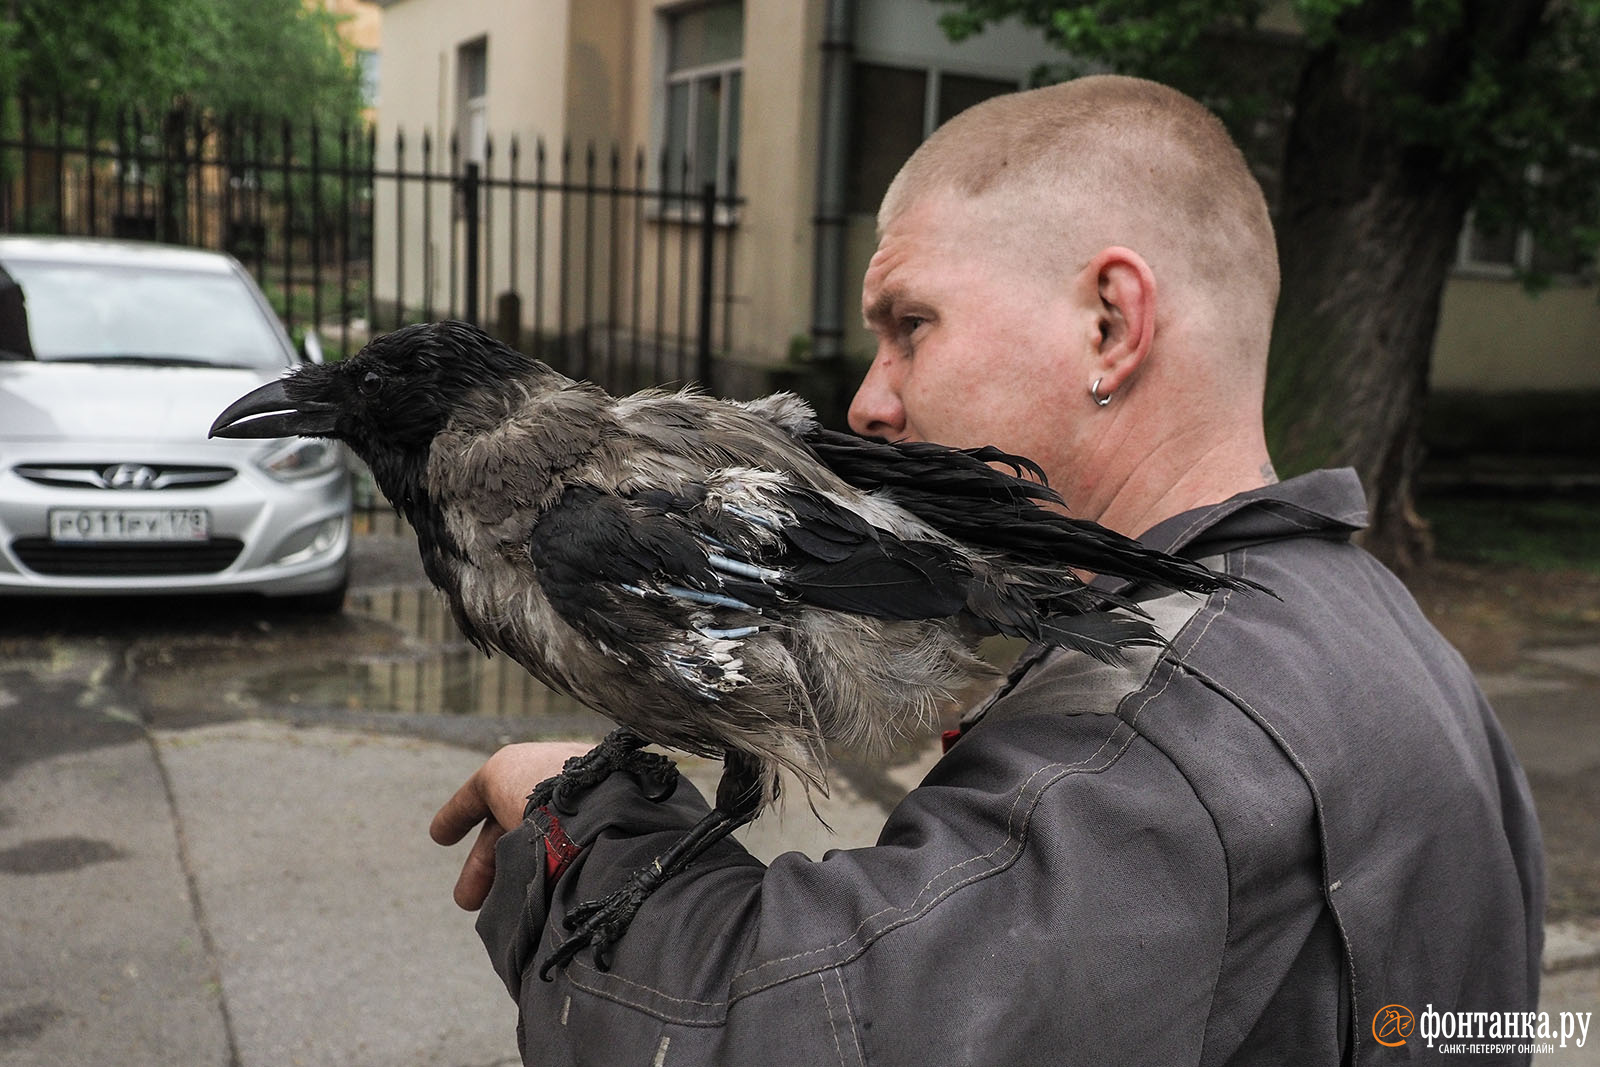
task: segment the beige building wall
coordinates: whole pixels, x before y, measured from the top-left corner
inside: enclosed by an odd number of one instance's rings
[[[724,305],[714,308],[719,342],[726,323],[729,355],[746,363],[782,362],[792,339],[809,331],[812,231],[815,196],[822,0],[745,0],[743,66],[736,190],[746,201],[721,229],[717,250],[718,290],[728,276],[725,256],[732,255],[731,285]],[[631,42],[633,59],[630,128],[647,148],[650,184],[659,184],[658,165],[666,59],[662,12],[683,5],[672,0],[635,0]],[[663,234],[652,225],[645,238],[643,305],[647,322],[653,322],[656,249],[670,272],[687,260],[694,270],[694,254],[682,256],[681,240],[697,241],[699,231],[668,223]],[[679,308],[670,297],[664,315],[670,328],[678,322]]]
[[[308,5],[320,6],[323,10],[341,17],[339,28],[340,36],[353,48],[365,51],[375,51],[381,46],[381,8],[375,0],[307,0]]]
[[[641,4],[636,0],[569,0],[569,23],[570,41],[565,88],[566,131],[576,144],[594,143],[604,150],[615,144],[628,149],[642,142],[631,105],[643,76],[648,77],[648,50],[640,52],[635,31]]]
[[[1492,392],[1600,389],[1600,295],[1590,286],[1556,285],[1534,296],[1514,282],[1457,277],[1446,286],[1436,341],[1431,381],[1432,388]]]
[[[745,62],[741,154],[737,184],[747,203],[740,209],[731,314],[733,333],[746,359],[782,363],[794,338],[808,336],[810,324],[818,151],[823,3],[819,0],[748,0],[746,11]]]
[[[719,215],[715,268],[714,336],[718,350],[748,364],[782,362],[792,339],[809,327],[822,0],[745,0],[737,191],[747,201],[732,215]],[[621,3],[589,3],[583,16],[574,15],[567,116],[575,136],[605,146],[615,140],[624,144],[624,185],[632,185],[638,150],[644,149],[645,185],[660,188],[660,152],[666,67],[663,12],[683,5],[672,0],[625,0]],[[694,329],[700,227],[681,223],[658,203],[647,200],[637,217],[642,227],[636,244],[628,211],[618,224],[620,263],[615,281],[600,279],[593,299],[616,300],[619,348],[626,348],[636,331],[652,343],[658,328],[669,340]],[[598,240],[611,234],[609,218],[594,221]]]
[[[464,287],[460,251],[451,263],[455,208],[449,183],[408,181],[402,191],[380,174],[400,164],[409,173],[423,170],[423,132],[428,130],[433,146],[427,169],[440,175],[449,171],[449,139],[457,123],[460,46],[487,38],[486,122],[494,143],[488,174],[502,178],[509,174],[511,139],[520,142],[519,177],[533,177],[538,139],[546,140],[548,172],[555,175],[564,131],[570,0],[392,0],[384,5],[383,87],[377,127],[378,180],[375,192],[374,290],[381,310],[399,301],[414,315],[430,310],[439,318],[448,312],[453,287],[458,304]],[[532,211],[522,204],[513,241],[508,198],[502,191],[490,195],[484,232],[488,250],[480,315],[492,320],[495,295],[510,285],[516,244],[517,286],[533,306],[531,259],[537,224]],[[548,272],[544,302],[554,306],[557,278]],[[547,219],[543,239],[554,250],[557,227]],[[404,155],[398,155],[397,134],[404,134]],[[388,329],[393,322],[380,319],[378,328]]]

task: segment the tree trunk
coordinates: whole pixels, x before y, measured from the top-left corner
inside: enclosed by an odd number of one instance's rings
[[[1314,58],[1303,82],[1287,154],[1278,230],[1283,279],[1270,365],[1268,420],[1276,461],[1286,473],[1325,465],[1354,466],[1367,490],[1372,522],[1366,543],[1387,562],[1403,569],[1427,555],[1426,533],[1411,503],[1413,478],[1421,455],[1420,417],[1441,297],[1471,194],[1446,182],[1435,161],[1407,151],[1373,127],[1378,121],[1343,100],[1337,64]]]
[[[1414,480],[1422,454],[1420,424],[1443,287],[1455,257],[1457,238],[1477,188],[1473,176],[1450,171],[1440,153],[1408,143],[1387,112],[1393,101],[1373,89],[1349,46],[1313,53],[1304,70],[1289,131],[1277,228],[1283,279],[1270,366],[1267,406],[1269,434],[1280,470],[1287,472],[1328,465],[1352,465],[1367,488],[1371,521],[1365,545],[1398,570],[1425,560],[1430,548],[1426,527],[1413,507]],[[1458,91],[1472,49],[1495,43],[1509,54],[1524,54],[1546,0],[1504,0],[1493,26],[1466,18],[1458,34],[1440,39],[1406,73],[1407,91],[1438,101]],[[1355,13],[1378,21],[1385,5],[1368,5]]]

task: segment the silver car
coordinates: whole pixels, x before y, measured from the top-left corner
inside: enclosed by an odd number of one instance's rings
[[[143,243],[73,238],[0,237],[0,596],[179,593],[261,593],[316,610],[338,611],[347,585],[352,513],[351,480],[340,445],[296,438],[261,442],[206,439],[215,415],[240,395],[287,372],[300,357],[255,283],[233,258],[219,253]]]

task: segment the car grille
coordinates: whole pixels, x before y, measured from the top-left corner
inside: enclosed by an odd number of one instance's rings
[[[225,570],[243,550],[243,542],[236,539],[218,538],[196,544],[58,543],[45,538],[23,538],[13,542],[12,547],[19,561],[30,570],[43,575],[122,577],[208,574]]]
[[[71,488],[160,490],[204,488],[222,484],[232,479],[237,473],[233,468],[221,466],[116,464],[93,463],[19,465],[14,470],[18,476],[40,485]]]

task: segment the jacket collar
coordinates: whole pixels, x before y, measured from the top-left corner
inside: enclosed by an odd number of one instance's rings
[[[1356,473],[1350,467],[1315,471],[1261,488],[1241,493],[1219,503],[1187,511],[1158,524],[1138,539],[1149,548],[1192,556],[1210,556],[1237,546],[1297,536],[1318,536],[1344,540],[1369,522],[1365,496]]]
[[[1368,524],[1366,497],[1353,468],[1317,470],[1279,483],[1235,495],[1219,503],[1187,511],[1159,523],[1138,539],[1149,548],[1197,559],[1212,557],[1237,549],[1284,539],[1311,536],[1343,541]],[[1133,584],[1124,580],[1101,577],[1094,580],[1095,587],[1121,592]]]
[[[1358,477],[1351,468],[1317,470],[1282,482],[1236,495],[1224,501],[1182,513],[1156,525],[1139,539],[1146,547],[1199,559],[1214,557],[1238,548],[1294,537],[1311,536],[1344,540],[1367,524],[1367,505]],[[1012,667],[1004,684],[961,716],[961,730],[944,736],[946,752],[963,731],[981,718],[1052,650],[1048,645],[1030,644]],[[1102,574],[1091,583],[1093,588],[1125,595],[1134,583]],[[1137,601],[1139,593],[1130,594]]]

